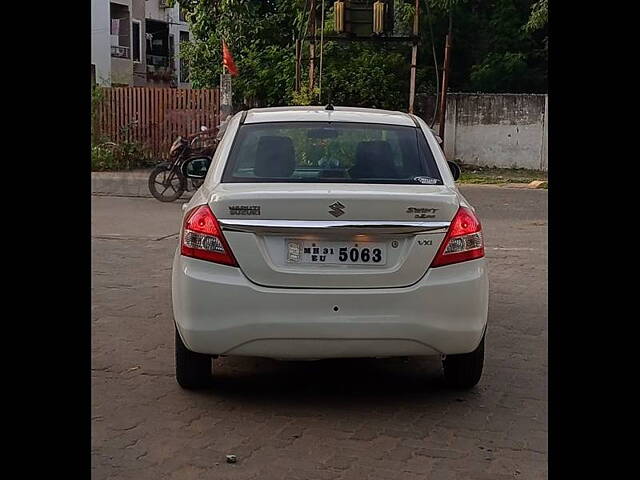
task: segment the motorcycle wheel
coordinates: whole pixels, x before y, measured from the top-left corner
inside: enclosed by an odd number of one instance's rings
[[[149,189],[154,198],[162,202],[172,202],[180,198],[186,189],[186,183],[184,178],[174,172],[167,166],[160,165],[153,169],[150,175],[148,182]]]

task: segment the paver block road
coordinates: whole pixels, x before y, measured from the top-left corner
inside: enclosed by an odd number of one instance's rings
[[[175,382],[170,283],[171,263],[177,240],[182,203],[163,204],[152,199],[92,196],[92,479],[356,479],[466,479],[547,479],[547,191],[471,186],[460,189],[477,209],[483,222],[490,276],[489,322],[484,375],[476,389],[466,392],[447,390],[442,383],[440,359],[364,359],[311,362],[280,362],[271,360],[223,357],[215,360],[216,388],[197,392],[182,391]],[[225,463],[228,453],[238,456],[235,464]]]

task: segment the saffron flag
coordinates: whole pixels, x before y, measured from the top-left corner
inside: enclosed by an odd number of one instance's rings
[[[232,76],[238,76],[238,70],[236,66],[232,55],[226,44],[223,39],[222,45],[223,51],[223,64],[227,69]]]

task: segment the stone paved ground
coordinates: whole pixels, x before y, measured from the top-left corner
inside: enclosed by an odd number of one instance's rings
[[[475,390],[460,393],[443,388],[439,359],[350,360],[288,363],[259,359],[220,358],[214,362],[218,386],[213,390],[191,393],[178,388],[173,375],[173,329],[170,301],[170,269],[178,228],[180,204],[164,204],[144,198],[93,197],[92,374],[92,479],[166,479],[430,479],[546,479],[547,473],[547,191],[468,186],[461,189],[479,211],[484,226],[490,270],[490,315],[484,376]],[[226,464],[226,454],[236,454],[238,463]]]

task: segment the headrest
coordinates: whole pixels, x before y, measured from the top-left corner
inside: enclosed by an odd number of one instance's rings
[[[397,170],[393,160],[393,154],[390,144],[386,141],[369,141],[367,142],[361,142],[357,145],[356,154],[356,160],[354,165],[350,170],[350,175],[354,178],[397,178]]]
[[[259,177],[290,177],[295,169],[295,153],[292,141],[289,137],[283,136],[261,136],[258,142],[254,167],[254,174]]]

